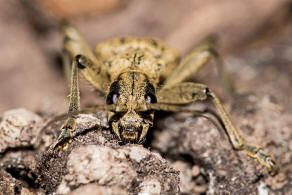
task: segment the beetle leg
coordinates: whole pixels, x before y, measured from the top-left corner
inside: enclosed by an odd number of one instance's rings
[[[76,123],[75,118],[77,118],[80,110],[80,98],[78,82],[78,73],[77,60],[79,59],[75,59],[72,63],[71,81],[70,84],[70,96],[69,94],[70,100],[68,113],[68,117],[67,119],[64,123],[61,128],[61,133],[58,138],[58,142],[57,142],[56,146],[58,146],[58,149],[65,149],[70,141],[72,136],[72,131],[74,131],[76,127]]]
[[[201,100],[206,100],[209,98],[211,99],[218,113],[218,116],[223,125],[224,130],[225,130],[234,149],[239,150],[245,150],[249,156],[258,160],[261,165],[265,166],[270,173],[274,174],[278,171],[275,163],[271,156],[264,152],[262,148],[248,143],[246,141],[241,134],[239,130],[235,127],[220,101],[217,97],[206,85],[189,82],[185,82],[183,83],[177,84],[169,88],[162,89],[157,92],[157,101],[160,103],[156,104],[150,105],[150,109],[158,110],[171,111],[178,111],[193,112],[190,108],[181,106],[178,104],[186,104]]]
[[[191,51],[181,62],[176,69],[174,69],[173,73],[168,77],[164,84],[164,87],[167,88],[179,83],[187,79],[194,77],[211,59],[215,58],[218,71],[220,78],[222,79],[223,85],[227,92],[231,93],[231,94],[235,93],[235,89],[228,73],[225,69],[225,67],[224,63],[222,59],[218,53],[214,48],[214,43],[216,42],[212,39],[208,39],[208,40],[204,42],[200,45],[192,50]]]
[[[41,142],[43,136],[47,128],[48,127],[52,124],[58,121],[65,120],[63,119],[68,119],[68,113],[64,113],[66,114],[61,114],[47,121],[43,127],[42,128],[37,138],[36,145],[35,143],[34,148],[38,148]],[[115,106],[113,105],[95,105],[97,106],[93,106],[87,107],[79,111],[79,114],[86,114],[95,113],[99,111],[113,111],[115,110]],[[57,148],[61,143],[62,142],[57,140],[57,141],[54,145],[53,143],[53,148]],[[100,125],[105,128],[108,128],[108,125],[106,124],[101,123]],[[74,135],[74,131],[72,131],[71,135],[72,136],[68,138],[72,138],[71,139],[76,135]],[[64,142],[66,139],[63,138]],[[61,149],[61,147],[58,148]]]
[[[80,55],[86,57],[86,67],[80,71],[87,80],[98,90],[104,94],[108,87],[110,82],[108,75],[107,70],[104,64],[98,59],[96,57],[89,46],[77,30],[71,25],[66,23],[62,25],[62,31],[64,35],[64,48],[65,52],[72,61],[76,56]],[[70,61],[68,64],[68,59],[65,55],[64,61],[65,61],[64,65],[65,73],[67,72],[67,78],[69,78],[70,73],[69,68],[70,70]]]
[[[67,52],[66,51],[65,49],[62,53],[62,66],[66,81],[68,88],[69,89],[71,88],[70,84],[71,80],[71,61],[69,56]]]
[[[70,93],[69,108],[67,116],[67,120],[64,123],[61,128],[61,133],[58,138],[57,142],[54,147],[60,149],[64,150],[68,147],[68,143],[71,142],[72,137],[72,132],[75,130],[76,126],[76,118],[78,117],[79,113],[91,113],[96,112],[102,110],[106,110],[111,111],[115,110],[115,106],[113,105],[109,105],[97,106],[89,107],[83,110],[80,110],[80,95],[78,81],[78,69],[88,69],[92,67],[93,65],[92,61],[88,58],[82,55],[77,55],[73,61],[72,63],[71,74],[70,89]]]
[[[70,91],[70,99],[69,108],[67,116],[67,119],[64,123],[61,128],[61,133],[55,146],[59,149],[65,149],[70,141],[72,137],[72,133],[76,127],[76,120],[75,120],[80,112],[80,98],[78,82],[78,69],[80,69],[85,78],[94,86],[101,92],[105,92],[109,84],[109,79],[107,73],[102,64],[95,56],[86,42],[75,28],[69,24],[65,24],[62,26],[62,30],[65,37],[64,42],[63,65],[66,78],[69,85]],[[70,60],[72,60],[72,65],[70,68]]]

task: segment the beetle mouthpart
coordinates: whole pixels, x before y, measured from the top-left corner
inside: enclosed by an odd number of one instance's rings
[[[141,143],[145,137],[147,133],[149,128],[149,124],[145,123],[146,124],[142,124],[144,125],[140,127],[142,128],[140,132],[141,132],[139,138],[139,143]]]
[[[120,126],[117,122],[113,122],[112,125],[112,129],[118,138],[120,140],[121,140],[120,133]]]
[[[140,135],[143,128],[142,129],[142,125],[141,125],[137,127],[135,126],[131,126],[121,127],[121,133],[120,131],[121,138],[124,142],[137,143],[139,140]]]
[[[133,129],[126,129],[125,131],[130,134],[135,132],[135,130]]]

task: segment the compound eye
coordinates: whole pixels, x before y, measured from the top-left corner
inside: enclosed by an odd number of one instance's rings
[[[149,82],[147,82],[145,90],[145,97],[146,103],[150,104],[153,103],[157,103],[157,99],[155,95],[155,89],[153,85]]]
[[[116,104],[117,103],[118,95],[117,94],[113,94],[112,99],[113,104]]]
[[[146,103],[151,104],[152,103],[156,103],[157,101],[156,96],[152,94],[149,94],[145,96],[146,102]]]
[[[150,96],[146,96],[146,101],[149,105],[151,102],[151,97]]]
[[[119,89],[120,87],[118,81],[114,81],[116,82],[113,82],[110,88],[110,91],[106,98],[106,104],[117,104],[117,102],[119,95]]]
[[[117,104],[118,97],[119,95],[115,93],[111,93],[107,96],[106,100],[106,104]]]

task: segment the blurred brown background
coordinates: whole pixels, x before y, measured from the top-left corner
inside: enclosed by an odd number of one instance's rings
[[[75,0],[54,0],[32,1],[26,0],[14,1],[0,0],[0,57],[1,61],[0,70],[0,113],[12,108],[24,107],[34,111],[50,113],[67,111],[66,97],[67,93],[65,80],[62,73],[60,56],[62,47],[62,36],[58,30],[58,23],[65,18],[71,20],[84,35],[93,48],[96,43],[118,36],[137,36],[157,38],[180,50],[183,55],[193,46],[210,35],[218,36],[218,49],[225,59],[237,86],[241,88],[257,90],[252,86],[246,86],[242,83],[236,81],[237,73],[233,70],[238,66],[238,56],[247,60],[243,63],[242,72],[246,77],[253,76],[244,67],[250,58],[254,59],[249,65],[256,64],[259,60],[266,61],[272,80],[274,70],[282,69],[282,73],[276,74],[277,78],[283,74],[285,79],[280,81],[281,85],[280,89],[276,89],[275,93],[281,93],[281,91],[289,91],[291,84],[292,66],[291,14],[292,6],[291,1],[287,0],[192,0],[179,1],[175,0],[101,0],[97,1],[91,0],[87,1]],[[204,73],[213,68],[208,66],[201,75],[200,79],[211,84],[216,82],[213,73]],[[92,102],[92,93],[87,93],[91,88],[85,84],[82,90],[82,104]],[[288,108],[292,107],[288,92],[285,98],[281,98]],[[216,89],[218,93],[222,95],[220,89]],[[104,100],[100,97],[99,104]],[[274,88],[278,88],[276,82]]]

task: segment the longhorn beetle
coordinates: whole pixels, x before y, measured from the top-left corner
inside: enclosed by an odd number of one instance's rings
[[[86,80],[99,91],[106,95],[106,105],[87,107],[84,112],[97,112],[103,110],[108,112],[108,122],[117,139],[125,143],[142,143],[145,139],[148,129],[153,126],[154,111],[189,112],[196,114],[201,113],[186,106],[191,103],[210,99],[213,103],[224,128],[234,149],[239,150],[245,150],[249,156],[258,160],[260,164],[266,167],[269,172],[273,174],[277,172],[276,164],[272,158],[261,147],[250,144],[244,139],[240,132],[234,125],[218,98],[206,85],[192,82],[183,82],[189,78],[195,76],[204,65],[213,58],[217,59],[218,70],[226,87],[231,91],[234,90],[228,76],[224,70],[222,60],[214,49],[212,42],[207,42],[200,45],[194,49],[181,61],[178,51],[157,40],[138,38],[119,38],[96,45],[95,54],[80,34],[73,26],[67,24],[63,26],[63,32],[65,36],[64,43],[64,65],[68,71],[71,69],[70,82],[70,101],[68,114],[65,114],[67,118],[61,128],[61,133],[55,145],[56,149],[66,149],[73,136],[72,133],[76,127],[76,119],[81,112],[80,107],[80,101],[78,81],[78,70],[82,73]]]

